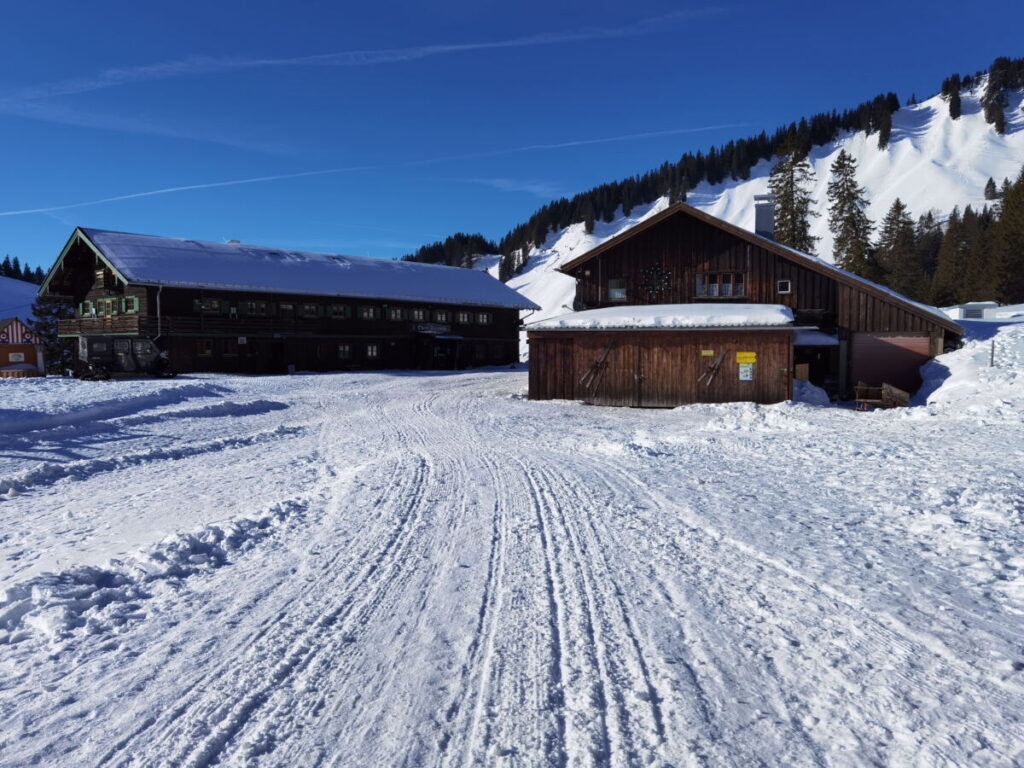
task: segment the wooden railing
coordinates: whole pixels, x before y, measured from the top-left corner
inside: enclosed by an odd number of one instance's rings
[[[384,327],[391,331],[410,326],[409,322],[393,323],[382,321],[339,320],[328,318],[279,318],[180,316],[163,316],[158,326],[156,317],[137,315],[122,315],[117,317],[79,318],[59,321],[58,332],[63,335],[137,334],[146,337],[153,337],[158,334],[221,335],[231,336],[262,335],[334,335],[344,328],[350,331],[355,328],[369,329]]]

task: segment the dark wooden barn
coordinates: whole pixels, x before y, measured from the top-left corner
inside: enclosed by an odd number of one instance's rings
[[[171,368],[181,372],[277,373],[290,370],[405,369],[451,369],[518,362],[519,311],[538,307],[485,272],[426,264],[284,250],[234,243],[215,243],[76,228],[39,290],[43,294],[64,296],[76,309],[74,318],[60,322],[60,336],[77,338],[82,349],[95,344],[129,347],[132,339],[150,339],[169,355]]]
[[[575,309],[583,316],[590,309],[660,305],[746,306],[769,305],[787,308],[793,318],[787,329],[753,331],[746,323],[732,329],[690,326],[687,330],[635,327],[611,332],[618,340],[598,367],[619,366],[624,372],[616,376],[585,377],[608,347],[608,332],[567,322],[557,329],[546,322],[529,327],[531,399],[565,398],[633,405],[672,405],[729,400],[778,401],[790,397],[793,373],[841,397],[852,397],[856,383],[878,386],[884,383],[912,392],[920,386],[919,368],[925,361],[959,344],[963,329],[937,309],[926,306],[820,260],[730,224],[687,205],[676,204],[560,267],[577,281]],[[742,382],[740,369],[717,369],[715,387],[699,387],[695,383],[708,364],[726,349],[757,354],[756,379]],[[786,338],[787,353],[768,350],[782,338]],[[731,352],[723,360],[723,366],[739,363]]]

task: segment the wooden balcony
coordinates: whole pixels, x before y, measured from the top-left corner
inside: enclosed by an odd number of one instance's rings
[[[58,332],[62,336],[119,334],[153,337],[159,333],[163,335],[222,336],[327,336],[351,333],[366,333],[375,335],[411,332],[416,324],[409,321],[400,321],[318,318],[277,318],[206,316],[162,316],[159,328],[156,317],[140,315],[120,315],[115,317],[78,318],[59,321]],[[473,327],[490,335],[492,326]]]

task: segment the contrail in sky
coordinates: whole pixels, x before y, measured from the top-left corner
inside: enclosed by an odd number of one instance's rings
[[[558,149],[626,141],[744,127],[747,123],[732,123],[691,128],[680,128],[600,138],[531,145],[459,155],[454,155],[388,164],[350,166],[247,178],[157,189],[62,205],[20,210],[0,211],[0,217],[33,214],[43,214],[119,201],[197,190],[234,186],[372,170],[387,170],[414,167],[454,161],[477,159],[527,152]]]
[[[0,109],[7,105],[96,91],[131,84],[179,77],[221,73],[259,68],[301,66],[352,67],[397,63],[465,52],[545,46],[567,43],[606,40],[647,35],[684,21],[722,13],[724,8],[708,6],[702,8],[683,10],[614,27],[589,27],[562,32],[537,34],[504,40],[453,44],[439,44],[387,49],[347,51],[282,58],[231,58],[198,56],[150,65],[106,69],[94,75],[32,86],[0,96]]]

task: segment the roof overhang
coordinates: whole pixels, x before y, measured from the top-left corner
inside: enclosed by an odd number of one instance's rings
[[[48,291],[50,283],[62,265],[65,258],[72,248],[78,242],[83,242],[104,265],[119,279],[125,284],[129,282],[116,266],[90,241],[88,237],[80,228],[76,227],[69,238],[56,260],[47,273],[38,291],[39,296]]]

